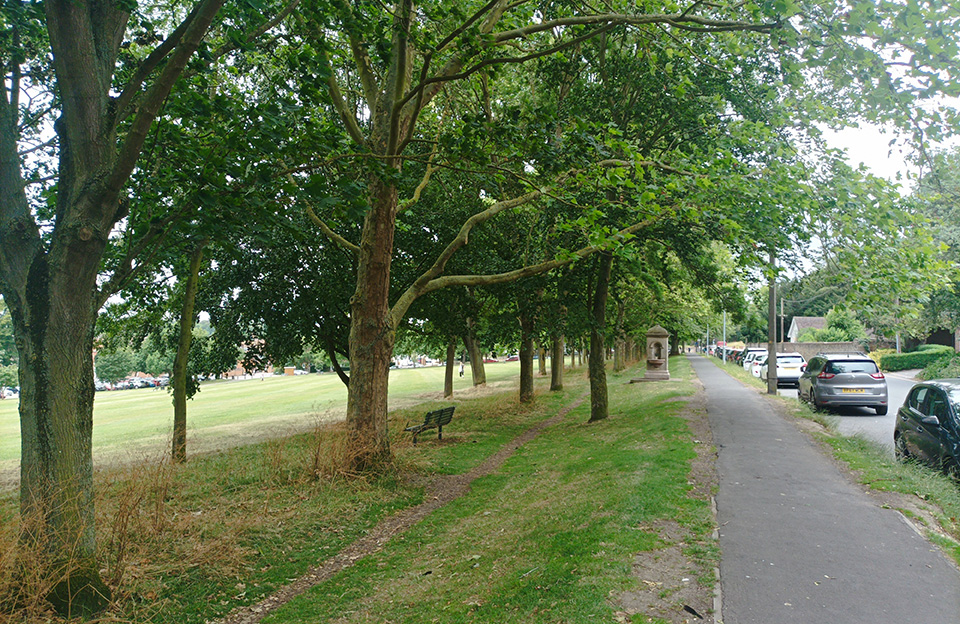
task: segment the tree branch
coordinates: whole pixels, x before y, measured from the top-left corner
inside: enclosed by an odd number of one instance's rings
[[[186,66],[189,59],[195,52],[225,0],[201,0],[187,23],[186,29],[154,84],[146,92],[137,114],[119,151],[115,166],[105,182],[105,187],[110,193],[119,194],[120,190],[129,178],[141,153],[147,134],[163,103]]]
[[[538,190],[529,192],[516,198],[501,201],[470,217],[463,225],[457,235],[440,254],[434,264],[417,279],[401,296],[390,312],[390,317],[394,327],[397,327],[409,308],[416,299],[428,290],[425,290],[431,281],[441,275],[447,263],[456,252],[468,244],[469,234],[474,227],[487,221],[506,210],[532,202],[542,196],[542,192]]]
[[[332,103],[343,121],[347,131],[350,136],[359,146],[366,147],[366,140],[353,112],[349,108],[343,96],[330,62],[328,54],[325,50],[322,56],[323,60],[327,65],[327,84]]]
[[[213,52],[211,56],[212,61],[218,60],[227,54],[239,48],[241,44],[248,44],[261,36],[277,25],[294,11],[299,5],[302,0],[291,0],[284,9],[279,12],[275,18],[266,21],[243,36],[240,42],[229,45],[225,45]]]
[[[312,222],[334,243],[350,252],[355,256],[360,253],[360,247],[346,239],[332,230],[328,225],[318,217],[312,207],[308,203],[305,207],[305,211]]]
[[[491,285],[510,282],[527,277],[544,273],[553,269],[568,265],[578,260],[608,248],[602,245],[591,245],[574,252],[570,257],[547,261],[500,274],[447,276],[431,280],[426,286],[421,295],[451,286],[464,286],[471,287]],[[656,219],[650,218],[621,230],[613,237],[618,240],[623,240],[629,235],[654,223]]]
[[[357,66],[364,92],[364,96],[371,111],[376,110],[379,94],[376,73],[373,69],[373,65],[362,42],[359,38],[354,27],[356,17],[353,13],[348,2],[344,0],[336,0],[335,5],[341,12],[341,22],[347,34],[354,60]]]

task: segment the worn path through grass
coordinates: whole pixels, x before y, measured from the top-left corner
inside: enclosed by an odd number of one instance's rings
[[[694,610],[706,616],[712,608],[713,567],[716,560],[709,484],[696,484],[690,475],[699,443],[710,456],[713,447],[692,435],[688,399],[694,392],[688,364],[678,359],[676,381],[631,385],[625,383],[636,370],[610,376],[611,417],[588,425],[589,404],[578,401],[536,429],[540,432],[521,445],[517,440],[505,445],[506,462],[487,461],[493,471],[478,470],[469,490],[459,486],[448,493],[449,503],[423,508],[427,513],[385,543],[377,541],[372,552],[359,558],[344,552],[351,565],[334,567],[328,575],[321,565],[288,602],[270,605],[271,613],[246,611],[227,622],[492,622],[685,622]]]

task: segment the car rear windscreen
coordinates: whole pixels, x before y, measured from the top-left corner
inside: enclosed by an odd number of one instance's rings
[[[828,366],[828,371],[835,374],[848,373],[861,373],[874,374],[879,372],[878,366],[874,361],[837,361],[831,362]]]

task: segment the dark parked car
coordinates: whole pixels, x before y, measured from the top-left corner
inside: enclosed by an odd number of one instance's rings
[[[911,389],[903,405],[898,411],[894,432],[894,447],[898,459],[915,458],[940,470],[956,479],[960,477],[960,394],[960,379],[940,379],[918,384]]]
[[[825,354],[821,353],[810,359],[799,378],[798,387],[798,399],[812,403],[816,408],[848,406],[869,407],[874,409],[878,415],[888,414],[888,396],[886,379],[874,361],[863,353],[833,354]]]

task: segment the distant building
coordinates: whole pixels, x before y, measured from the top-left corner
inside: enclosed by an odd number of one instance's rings
[[[826,326],[826,317],[816,317],[794,316],[787,334],[787,338],[788,342],[798,342],[799,335],[806,329],[824,329]]]

